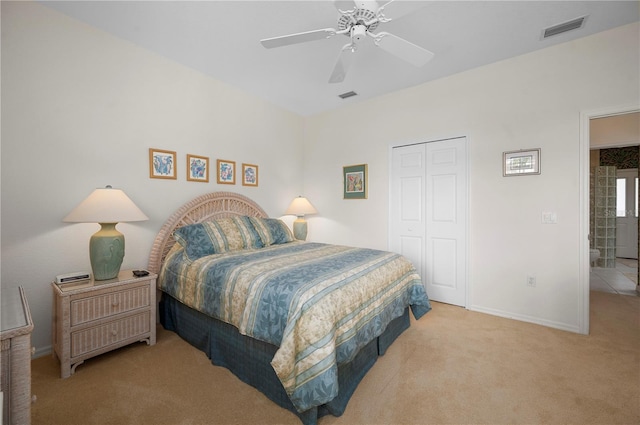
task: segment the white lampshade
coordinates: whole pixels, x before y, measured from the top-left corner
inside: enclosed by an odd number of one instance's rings
[[[133,202],[121,189],[113,189],[110,185],[104,188],[96,189],[83,201],[70,212],[62,221],[67,222],[100,223],[112,223],[138,221],[144,221],[149,219]]]
[[[287,215],[295,215],[299,217],[302,217],[307,214],[316,214],[317,210],[313,206],[305,197],[299,196],[293,200],[287,209],[284,214]]]
[[[82,202],[67,215],[62,221],[67,222],[98,223],[102,228],[91,237],[89,246],[90,250],[90,261],[95,280],[105,280],[117,278],[125,253],[125,244],[124,235],[116,229],[116,224],[120,222],[141,221],[149,219],[122,190],[114,189],[109,185],[103,189],[96,189]]]
[[[285,212],[284,215],[296,215],[297,217],[293,224],[294,237],[298,240],[306,240],[307,232],[307,224],[304,218],[304,214],[316,214],[317,210],[313,206],[305,197],[299,196],[293,200]]]

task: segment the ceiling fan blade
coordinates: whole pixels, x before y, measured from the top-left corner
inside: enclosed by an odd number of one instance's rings
[[[409,1],[405,1],[391,0],[381,5],[379,9],[384,15],[388,19],[394,20],[418,10],[426,6],[426,2]]]
[[[299,33],[276,37],[264,39],[261,40],[261,44],[266,48],[272,48],[295,44],[324,39],[328,38],[336,34],[336,30],[332,28],[326,28],[324,29],[316,30]]]
[[[417,67],[423,66],[435,56],[433,53],[408,41],[387,32],[383,32],[376,34],[375,44],[384,50]]]
[[[334,7],[339,11],[345,11],[352,10],[356,7],[353,0],[333,0]]]
[[[353,61],[356,48],[354,44],[348,44],[343,47],[329,80],[329,83],[339,83],[345,80],[347,72],[351,65]]]

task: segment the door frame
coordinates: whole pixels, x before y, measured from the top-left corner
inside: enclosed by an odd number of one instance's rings
[[[629,113],[640,112],[640,104],[630,104],[580,112],[579,183],[580,187],[579,200],[579,211],[581,211],[579,218],[579,286],[581,294],[581,303],[579,303],[578,331],[582,334],[589,334],[590,294],[589,274],[590,270],[589,255],[589,216],[590,212],[589,195],[590,169],[590,120],[592,119],[625,114]]]
[[[470,293],[471,283],[469,279],[471,275],[469,267],[470,261],[470,249],[471,245],[470,240],[470,197],[471,191],[470,180],[470,153],[471,137],[468,135],[457,135],[459,136],[442,137],[435,139],[422,139],[410,140],[403,142],[391,142],[388,146],[388,186],[389,190],[388,195],[388,203],[387,244],[387,250],[390,250],[392,233],[390,223],[392,212],[391,213],[392,206],[390,201],[391,197],[392,183],[392,152],[394,148],[420,144],[430,143],[463,138],[465,139],[466,147],[466,155],[465,159],[466,177],[465,183],[466,187],[466,196],[465,200],[467,211],[464,224],[465,238],[464,280],[465,284],[465,304],[464,308],[468,310],[470,303]]]

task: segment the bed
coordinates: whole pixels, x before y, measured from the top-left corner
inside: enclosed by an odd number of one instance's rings
[[[424,287],[410,262],[398,254],[376,250],[297,241],[282,221],[270,218],[260,206],[245,196],[229,192],[215,192],[198,197],[179,208],[162,226],[153,245],[147,269],[158,274],[158,289],[162,292],[159,304],[159,317],[162,325],[205,353],[214,365],[226,367],[241,380],[259,390],[280,406],[296,414],[305,425],[313,425],[323,415],[341,416],[358,384],[376,361],[410,324],[410,311],[417,320],[431,309]]]

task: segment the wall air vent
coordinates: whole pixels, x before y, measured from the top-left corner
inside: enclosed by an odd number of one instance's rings
[[[353,91],[348,91],[350,92],[346,92],[338,95],[342,99],[346,99],[350,97],[357,96],[357,93]]]
[[[549,27],[543,30],[543,39],[546,38],[570,31],[581,28],[583,27],[586,20],[587,16],[583,16],[560,24]]]

